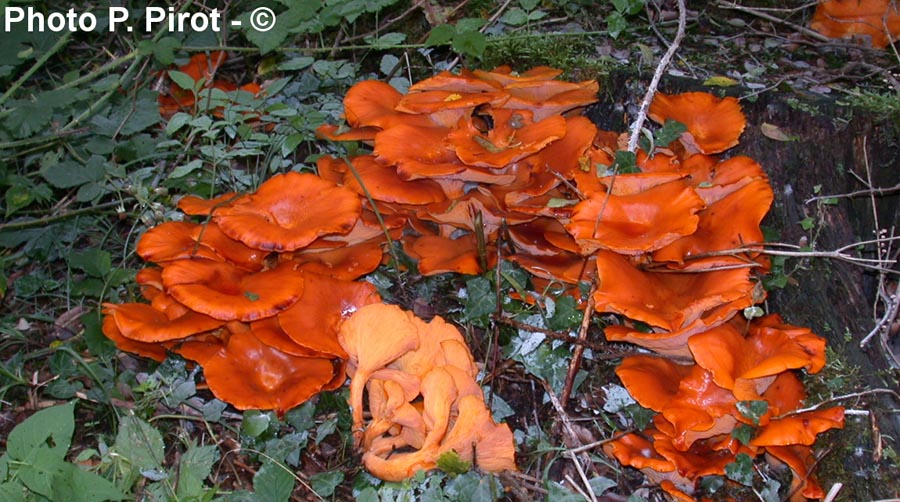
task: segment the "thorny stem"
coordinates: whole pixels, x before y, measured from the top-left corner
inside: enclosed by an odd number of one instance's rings
[[[65,32],[50,49],[46,52],[15,82],[8,88],[0,98],[0,106],[27,81],[36,72],[53,56],[66,45],[74,32]]]
[[[123,203],[123,200],[117,200],[75,210],[60,214],[45,217],[37,219],[0,224],[0,231],[17,230],[48,225],[74,216],[79,216],[84,214],[88,214],[117,206]],[[127,201],[130,197],[125,199]]]
[[[658,64],[643,100],[637,118],[634,123],[631,130],[628,146],[628,151],[632,153],[636,152],[641,131],[646,120],[649,108],[657,89],[663,74],[670,62],[685,35],[686,17],[686,9],[685,0],[677,0],[678,12],[679,14],[677,32],[672,42]]]

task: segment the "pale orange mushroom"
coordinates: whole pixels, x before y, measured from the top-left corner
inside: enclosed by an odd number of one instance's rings
[[[289,172],[272,177],[260,186],[256,192],[243,197],[215,211],[212,219],[226,235],[254,248],[270,251],[293,251],[306,246],[322,235],[348,233],[359,218],[361,203],[360,196],[348,188],[339,186],[308,173]]]
[[[445,176],[462,172],[466,167],[458,159],[454,151],[444,144],[444,140],[449,132],[450,128],[420,128],[405,124],[401,124],[376,134],[374,152],[378,161],[388,165],[395,165],[402,179],[409,180]]]
[[[599,85],[596,80],[591,80],[577,83],[552,80],[553,81],[522,81],[508,84],[503,89],[511,95],[509,99],[503,106],[510,109],[533,110],[535,121],[541,121],[549,117],[558,116],[562,114],[590,104],[598,100]]]
[[[711,94],[702,92],[690,92],[674,95],[656,94],[649,110],[649,117],[661,124],[670,119],[684,124],[688,131],[682,135],[681,141],[687,149],[693,153],[713,154],[724,151],[736,145],[746,125],[746,120],[737,99],[732,97],[719,98]]]
[[[338,342],[348,355],[348,373],[351,378],[349,402],[352,411],[354,436],[360,438],[363,430],[363,392],[370,375],[375,371],[384,367],[404,354],[417,348],[420,342],[416,326],[411,319],[411,314],[394,305],[375,303],[360,308],[340,325]]]
[[[823,499],[826,494],[816,478],[812,473],[818,461],[812,451],[811,447],[802,445],[790,445],[786,446],[765,446],[766,453],[787,465],[793,472],[793,477],[791,485],[791,493],[799,494],[803,499],[795,496],[791,498],[791,502],[808,499]]]
[[[233,192],[228,192],[211,199],[206,199],[192,195],[188,195],[181,198],[176,207],[186,214],[194,216],[207,216],[213,213],[217,209],[233,202],[244,196]]]
[[[294,304],[303,293],[303,273],[293,270],[291,263],[283,263],[272,269],[258,272],[248,272],[229,263],[198,259],[187,259],[169,262],[161,274],[166,291],[182,304],[196,311],[224,321],[236,320],[251,321],[275,315]]]
[[[454,451],[463,461],[472,462],[479,468],[487,472],[498,472],[517,469],[515,461],[515,443],[512,432],[507,425],[495,423],[481,396],[466,395],[460,397],[457,404],[458,415],[439,448],[441,452]]]

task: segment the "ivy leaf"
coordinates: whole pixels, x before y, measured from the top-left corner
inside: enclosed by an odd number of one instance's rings
[[[752,421],[755,425],[759,425],[761,417],[766,414],[769,408],[768,402],[764,400],[749,400],[747,401],[739,401],[736,403],[736,407],[741,414]]]
[[[753,461],[749,454],[743,453],[739,453],[736,457],[735,461],[726,465],[725,468],[725,474],[729,479],[745,486],[752,486],[753,478]]]
[[[621,33],[625,31],[628,27],[628,23],[624,16],[620,12],[616,11],[606,17],[607,30],[609,34],[613,39],[617,39]]]
[[[461,458],[455,450],[448,450],[440,455],[436,463],[437,467],[442,471],[452,475],[458,475],[469,471],[472,467],[472,463]]]
[[[683,124],[677,121],[671,119],[667,119],[662,128],[657,131],[655,135],[655,143],[658,145],[667,145],[681,137],[682,134],[687,131],[687,127]]]
[[[34,195],[29,188],[22,184],[14,184],[8,188],[5,194],[6,208],[6,217],[8,218],[18,210],[28,206],[33,202],[35,198]]]
[[[343,482],[344,478],[344,473],[339,470],[332,470],[318,473],[310,476],[310,484],[316,494],[320,497],[326,498],[330,497],[334,494],[335,488]]]

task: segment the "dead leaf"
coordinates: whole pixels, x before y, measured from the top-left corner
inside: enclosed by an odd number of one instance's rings
[[[767,123],[763,123],[760,127],[762,134],[768,138],[778,141],[786,142],[795,141],[799,138],[786,134],[782,129],[775,125]]]

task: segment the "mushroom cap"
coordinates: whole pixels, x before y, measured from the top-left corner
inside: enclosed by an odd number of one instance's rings
[[[711,94],[703,92],[689,92],[673,95],[657,93],[649,109],[649,117],[661,125],[670,119],[684,124],[687,128],[687,133],[683,134],[681,140],[688,150],[706,154],[719,153],[736,145],[747,123],[737,99],[732,97],[719,98]]]
[[[283,263],[272,269],[258,272],[248,272],[229,263],[198,259],[186,259],[169,262],[163,271],[162,276],[166,291],[181,303],[193,310],[224,321],[238,320],[247,322],[274,315],[292,305],[298,300],[303,292],[303,274],[293,269],[291,263]]]
[[[622,254],[638,254],[658,249],[686,235],[692,234],[697,228],[699,218],[696,214],[706,205],[691,187],[679,181],[654,186],[640,193],[622,196],[596,192],[589,194],[587,199],[575,205],[571,220],[566,227],[582,248],[582,254],[589,254],[600,248],[610,249]]]
[[[768,446],[764,449],[769,454],[788,465],[793,472],[792,493],[799,491],[800,495],[808,499],[821,499],[825,497],[825,492],[812,473],[818,461],[812,451],[812,447],[801,445],[790,445],[786,446]]]
[[[735,191],[712,203],[697,213],[699,219],[696,231],[678,239],[658,250],[653,255],[654,261],[669,261],[680,263],[693,256],[711,252],[728,250],[756,244],[762,244],[765,240],[759,224],[767,213],[774,199],[771,187],[765,179],[757,179],[752,181]],[[726,256],[703,258],[701,266],[710,267],[747,263],[748,257],[743,254],[738,256]]]
[[[859,35],[870,37],[872,46],[876,48],[885,48],[892,37],[900,36],[900,9],[891,0],[823,0],[817,4],[816,10],[810,23],[810,28],[830,38],[851,38]]]
[[[374,200],[404,204],[425,205],[447,199],[440,185],[431,180],[424,179],[408,181],[403,179],[399,176],[395,167],[378,163],[373,155],[363,155],[352,158],[352,162],[363,185],[348,168],[343,177],[343,185],[362,195],[369,194]]]
[[[226,322],[200,313],[184,309],[176,315],[166,315],[170,312],[164,312],[146,304],[132,303],[118,305],[106,303],[104,307],[105,314],[114,318],[119,332],[123,336],[132,340],[149,343],[179,340],[200,333],[218,328]]]
[[[759,395],[772,381],[765,381],[763,388],[753,382],[793,369],[818,367],[824,356],[825,341],[811,332],[798,334],[791,336],[789,332],[771,328],[757,329],[746,338],[730,325],[722,325],[715,331],[697,334],[688,340],[688,345],[697,363],[710,371],[717,384],[725,388],[733,390],[739,399],[746,400],[759,399]]]
[[[427,235],[415,238],[408,238],[404,240],[404,249],[408,255],[418,261],[418,269],[420,273],[427,276],[451,272],[470,275],[475,275],[483,272],[479,263],[475,235],[468,233],[455,239]],[[489,265],[495,258],[495,253],[486,250]]]
[[[161,263],[179,259],[202,258],[217,261],[227,261],[249,270],[261,270],[267,253],[249,247],[240,242],[228,237],[214,224],[199,224],[172,221],[163,223],[147,231],[139,240],[136,251],[145,261]]]
[[[441,176],[462,172],[466,168],[458,159],[454,151],[444,144],[444,140],[451,129],[446,127],[421,128],[406,124],[400,124],[376,134],[374,152],[378,161],[387,165],[395,165],[401,178],[408,180]]]
[[[370,241],[331,249],[317,250],[306,250],[293,258],[298,270],[334,278],[339,280],[352,281],[375,270],[382,261],[383,253],[381,239],[377,238]]]
[[[844,407],[831,407],[772,419],[769,423],[761,427],[756,435],[749,443],[754,446],[763,446],[812,445],[815,441],[818,434],[834,428],[844,428]]]
[[[520,82],[539,81],[550,81],[564,72],[562,70],[546,66],[536,66],[524,72],[514,72],[510,66],[506,65],[501,65],[489,71],[481,70],[475,70],[471,71],[472,75],[481,80],[498,84],[504,87],[508,85]]]
[[[380,302],[381,298],[373,285],[367,282],[354,282],[336,279],[312,273],[304,273],[304,291],[297,303],[276,315],[279,325],[294,343],[315,351],[346,359],[347,354],[338,341],[338,330],[342,322],[363,306]]]
[[[648,355],[639,354],[625,357],[615,371],[629,393],[641,406],[660,412],[668,405],[674,395],[678,393],[680,382],[692,372],[692,366],[679,364],[664,358]]]
[[[213,216],[214,221],[226,235],[253,248],[271,251],[293,251],[306,246],[322,235],[348,233],[357,221],[361,208],[361,201],[358,195],[348,188],[339,186],[308,173],[290,172],[274,176],[261,185],[257,191],[218,209]]]
[[[232,333],[226,343],[219,341],[187,341],[175,350],[186,358],[196,361],[202,365],[205,377],[210,389],[216,397],[242,410],[253,409],[273,409],[282,413],[304,402],[334,380],[336,370],[335,365],[329,357],[300,357],[287,354],[260,341],[254,332],[255,325],[250,330]]]
[[[356,435],[362,431],[363,417],[363,392],[370,375],[375,371],[384,367],[404,354],[419,347],[420,340],[415,323],[411,319],[412,314],[404,311],[395,305],[374,303],[360,308],[340,325],[338,340],[341,346],[348,355],[348,374],[351,378],[349,402],[354,420],[353,430]]]
[[[601,250],[596,253],[598,275],[600,282],[594,297],[597,310],[601,312],[616,312],[636,320],[671,331],[676,331],[686,327],[699,320],[708,328],[725,322],[739,310],[752,305],[754,286],[749,277],[749,269],[742,268],[694,273],[678,273],[644,272],[632,265],[624,257],[609,251]]]
[[[179,200],[177,207],[183,212],[188,215],[197,216],[208,216],[217,210],[217,209],[233,202],[244,196],[233,192],[228,192],[211,199],[205,199],[191,195],[186,195]]]
[[[116,319],[109,308],[109,304],[104,304],[102,327],[102,331],[105,336],[114,342],[117,348],[122,351],[129,352],[161,362],[166,359],[171,343],[151,343],[134,340],[123,336],[119,330]]]
[[[661,473],[671,472],[675,471],[675,464],[658,454],[654,448],[654,442],[637,433],[628,433],[606,443],[602,447],[606,454],[615,458],[623,465],[643,470],[651,470]]]
[[[536,122],[552,116],[558,116],[573,109],[585,106],[598,100],[599,84],[594,80],[585,81],[577,83],[552,80],[536,81],[512,82],[503,88],[510,96],[503,106],[512,109],[524,109],[533,110]]]
[[[494,422],[488,409],[480,396],[466,395],[460,397],[457,403],[458,413],[452,426],[441,444],[440,452],[455,451],[463,461],[472,462],[479,468],[488,472],[499,472],[505,470],[516,470],[515,455],[515,442],[511,431],[507,425]]]
[[[539,278],[555,281],[560,281],[567,284],[577,284],[581,282],[590,282],[591,278],[595,276],[596,266],[592,263],[593,257],[585,257],[572,253],[562,251],[555,255],[533,255],[518,253],[511,256],[511,260],[518,264],[530,273]]]
[[[513,110],[502,108],[492,108],[485,111],[485,116],[490,118],[490,125],[485,124],[479,116],[464,115],[457,127],[451,130],[445,140],[446,145],[454,150],[461,161],[470,166],[501,168],[539,151],[551,143],[566,135],[566,120],[558,114],[539,121],[533,119],[533,113],[529,110]]]

